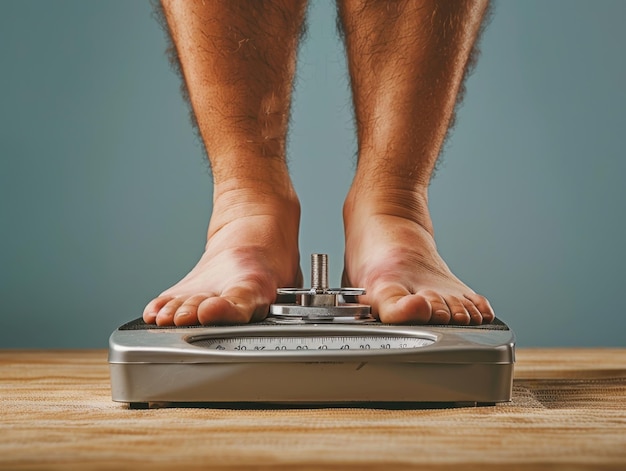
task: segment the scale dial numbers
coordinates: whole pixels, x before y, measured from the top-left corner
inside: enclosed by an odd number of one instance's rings
[[[197,339],[191,343],[196,346],[218,351],[239,352],[254,352],[287,351],[291,352],[306,351],[354,351],[393,350],[415,349],[432,345],[435,341],[429,338],[405,336],[373,336],[312,336],[294,337],[290,336],[280,337],[230,337]]]

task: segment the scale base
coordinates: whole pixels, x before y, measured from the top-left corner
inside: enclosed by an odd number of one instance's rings
[[[485,405],[509,401],[511,397],[514,359],[514,334],[501,320],[484,326],[394,326],[377,323],[346,325],[312,324],[280,325],[270,322],[236,326],[156,327],[138,319],[121,327],[111,335],[109,358],[113,401],[128,403],[134,408],[199,404],[236,404],[315,405],[345,405],[393,403],[399,406],[412,404]],[[272,339],[280,337],[284,339],[326,336],[340,339],[368,337],[432,339],[430,344],[419,348],[371,350],[248,351],[221,351],[206,346],[230,339]]]

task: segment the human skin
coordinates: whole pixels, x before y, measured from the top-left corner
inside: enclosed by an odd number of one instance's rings
[[[430,323],[479,324],[493,320],[494,313],[486,298],[475,293],[451,272],[437,251],[428,205],[428,186],[452,118],[463,79],[487,6],[487,1],[390,1],[344,0],[337,3],[346,43],[358,137],[358,166],[344,206],[345,250],[343,285],[363,287],[367,292],[359,301],[372,305],[372,314],[387,323]],[[187,276],[147,304],[143,316],[145,322],[161,325],[181,325],[247,322],[264,318],[280,287],[302,285],[299,263],[298,236],[300,208],[286,165],[286,139],[298,41],[306,8],[305,1],[222,1],[200,2],[164,0],[162,5],[176,49],[192,107],[212,167],[214,182],[213,207],[204,255]]]

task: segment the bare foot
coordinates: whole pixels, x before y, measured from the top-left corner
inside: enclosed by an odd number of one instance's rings
[[[183,279],[150,302],[143,312],[143,321],[164,326],[225,323],[243,323],[264,318],[268,312],[269,306],[275,300],[277,288],[283,286],[299,286],[303,283],[299,266],[298,233],[300,210],[296,196],[287,198],[235,186],[215,197],[205,252],[196,266]]]
[[[374,315],[384,323],[451,324],[463,325],[489,323],[494,319],[495,315],[487,299],[477,294],[455,276],[437,252],[426,204],[415,204],[415,198],[407,199],[399,204],[395,194],[391,199],[388,191],[379,198],[370,191],[357,196],[358,191],[352,189],[344,206],[344,218],[346,241],[344,280],[345,286],[364,287],[368,293],[360,297],[360,302],[370,304]]]

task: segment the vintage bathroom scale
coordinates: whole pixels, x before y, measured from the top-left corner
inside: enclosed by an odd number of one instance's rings
[[[308,289],[287,288],[278,290],[278,298],[264,321],[245,325],[222,326],[161,327],[145,324],[142,319],[136,319],[118,328],[110,337],[109,360],[113,401],[129,403],[130,407],[150,407],[191,403],[267,403],[290,404],[422,403],[449,403],[487,405],[511,400],[515,338],[508,325],[496,318],[492,323],[478,326],[428,325],[384,325],[371,316],[369,306],[351,302],[365,291],[355,288],[329,288],[327,278],[327,255],[313,253],[311,273],[312,287]]]

